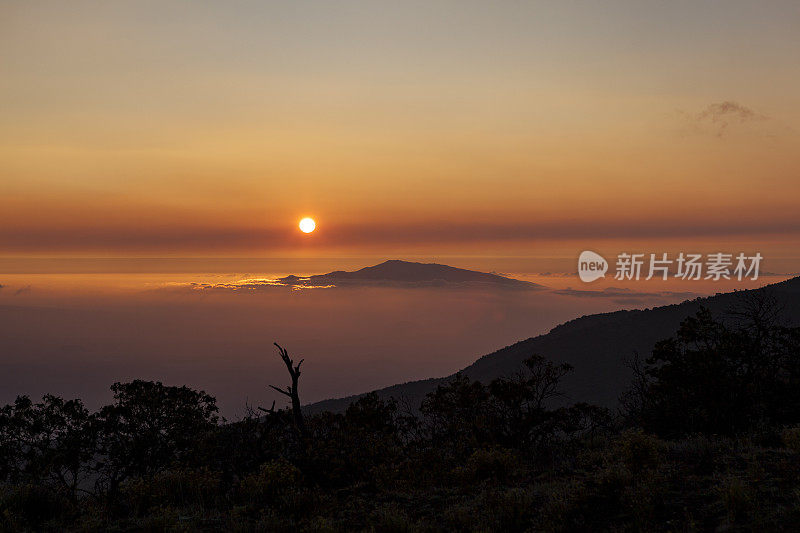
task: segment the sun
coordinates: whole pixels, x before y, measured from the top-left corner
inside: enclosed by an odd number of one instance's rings
[[[315,221],[311,218],[306,217],[299,221],[299,226],[300,230],[305,233],[310,233],[314,231],[316,226]]]

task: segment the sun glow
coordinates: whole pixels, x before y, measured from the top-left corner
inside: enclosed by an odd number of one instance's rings
[[[315,221],[311,218],[306,217],[299,221],[299,226],[300,230],[305,233],[310,233],[314,231],[316,226]]]

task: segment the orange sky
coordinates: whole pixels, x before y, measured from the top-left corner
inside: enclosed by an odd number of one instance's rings
[[[707,4],[648,2],[492,5],[480,2],[196,3],[25,2],[0,6],[0,256],[245,256],[350,254],[475,253],[519,255],[607,246],[616,250],[638,246],[655,252],[694,247],[729,249],[759,247],[785,262],[784,268],[800,271],[800,214],[800,71],[799,8],[793,2]],[[308,237],[296,231],[297,219],[307,215],[316,218],[319,230]]]

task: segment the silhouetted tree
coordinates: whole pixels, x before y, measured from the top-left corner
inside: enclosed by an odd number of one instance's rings
[[[566,363],[557,365],[541,356],[535,355],[524,361],[524,369],[511,379],[495,379],[488,388],[494,401],[494,412],[497,419],[495,426],[499,438],[507,445],[538,445],[555,430],[562,412],[553,410],[549,404],[553,399],[562,395],[559,389],[560,380],[574,368]]]
[[[7,481],[41,483],[60,491],[75,500],[80,484],[88,476],[88,465],[93,456],[95,439],[91,415],[80,400],[66,400],[52,395],[45,395],[41,402],[35,404],[26,396],[18,397],[14,404],[4,406],[0,411],[0,476]]]
[[[559,387],[562,378],[573,369],[569,364],[556,364],[535,354],[524,361],[524,369],[512,377],[495,379],[487,386],[460,375],[445,385],[440,386],[425,398],[420,409],[432,443],[453,453],[453,458],[463,458],[479,448],[498,445],[535,452],[552,441],[576,432],[589,417],[598,414],[587,410],[573,412],[568,408],[555,409],[554,400],[562,394]]]
[[[307,418],[308,437],[314,446],[301,459],[302,470],[322,486],[334,486],[369,478],[376,469],[388,469],[397,462],[403,443],[401,430],[397,423],[396,403],[392,400],[383,401],[374,392],[364,395],[350,405],[344,414],[326,412]]]
[[[708,309],[703,309],[682,323],[675,337],[657,343],[650,358],[643,364],[636,359],[632,365],[635,374],[632,388],[623,400],[629,420],[664,436],[677,437],[694,432],[728,434],[750,431],[773,425],[800,422],[800,329],[785,327],[775,320],[779,315],[763,299],[746,299],[752,305],[741,308],[732,323],[727,324],[714,318]]]
[[[486,387],[479,382],[470,380],[465,376],[458,374],[447,384],[437,386],[436,390],[428,394],[420,406],[420,411],[423,415],[430,438],[434,445],[450,450],[456,458],[467,456],[476,448],[496,440],[490,420],[491,414],[489,393]]]
[[[159,382],[136,380],[129,383],[115,383],[111,388],[114,394],[114,403],[102,408],[97,415],[98,433],[98,449],[101,459],[97,466],[100,477],[99,482],[106,484],[109,491],[114,492],[122,481],[131,477],[152,475],[172,465],[188,462],[200,442],[211,429],[215,428],[217,420],[216,400],[204,392],[199,392],[186,387],[166,386]]]
[[[278,349],[279,355],[286,366],[291,379],[291,384],[284,389],[274,385],[270,385],[271,388],[284,395],[290,398],[293,418],[295,426],[301,435],[305,435],[306,431],[305,424],[300,401],[298,387],[298,381],[301,374],[300,367],[304,360],[302,359],[295,365],[293,360],[288,356],[288,351],[277,343],[273,343]]]

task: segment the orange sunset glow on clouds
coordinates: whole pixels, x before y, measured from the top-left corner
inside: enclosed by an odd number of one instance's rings
[[[422,253],[525,255],[549,250],[569,255],[591,245],[621,248],[662,241],[660,248],[761,248],[768,257],[780,257],[786,270],[800,269],[800,178],[800,72],[799,9],[790,3],[679,6],[662,2],[566,3],[510,3],[499,9],[482,2],[365,2],[240,4],[120,3],[6,3],[0,6],[0,99],[0,255],[12,257],[75,256],[245,256]],[[297,231],[305,212],[326,223],[312,238]]]

